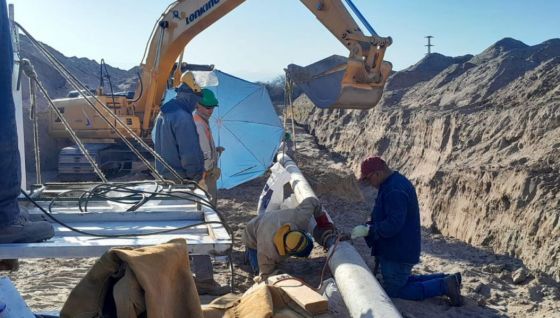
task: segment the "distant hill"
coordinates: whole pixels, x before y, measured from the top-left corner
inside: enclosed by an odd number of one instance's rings
[[[35,68],[39,78],[43,83],[52,98],[58,98],[65,97],[73,88],[32,44],[30,40],[24,35],[20,35],[21,57],[29,59]],[[99,62],[87,58],[67,57],[48,45],[43,43],[47,50],[84,84],[93,89],[97,88],[100,83],[100,66]],[[111,78],[111,81],[115,91],[123,91],[135,88],[137,67],[127,71],[107,65],[107,70]],[[107,91],[109,87],[106,79],[105,88]]]
[[[504,38],[477,55],[450,57],[435,53],[427,56],[414,65],[390,76],[381,104],[371,111],[321,110],[313,107],[305,95],[295,101],[299,112],[298,121],[305,124],[325,147],[346,157],[349,165],[356,169],[360,161],[367,156],[377,154],[387,159],[390,165],[414,179],[421,202],[422,220],[423,225],[441,233],[455,237],[474,245],[491,247],[495,252],[508,254],[521,259],[531,268],[543,271],[560,281],[560,39],[554,39],[532,46],[511,38]]]

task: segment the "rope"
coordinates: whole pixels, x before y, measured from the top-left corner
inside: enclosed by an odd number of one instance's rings
[[[103,173],[69,124],[60,111],[54,104],[52,100],[49,96],[46,90],[38,79],[37,75],[32,64],[28,60],[24,59],[21,63],[21,69],[29,79],[30,83],[35,83],[47,100],[51,108],[56,114],[71,137],[93,168],[95,172],[103,182],[107,182],[107,180]],[[36,151],[36,169],[38,169],[38,180],[40,184],[40,166],[37,168],[37,162],[41,161],[38,156],[39,152],[39,147],[37,141],[35,152]],[[34,133],[37,133],[36,129],[36,116],[35,112],[36,106],[34,106],[35,102],[35,96],[32,100],[33,113],[35,118],[34,125]],[[34,91],[32,95],[35,95]]]
[[[42,184],[41,169],[41,163],[39,142],[37,110],[36,89],[37,74],[34,69],[29,60],[25,59],[20,62],[20,70],[24,71],[25,68],[25,74],[28,76],[29,82],[30,110],[30,118],[33,124],[33,132],[34,150],[35,158],[36,180],[36,184]]]
[[[103,58],[102,58],[100,62],[100,85],[103,90],[104,83],[103,78],[104,78],[103,73],[103,68],[105,71],[106,77],[109,83],[109,85],[114,109],[116,106],[115,96],[114,93],[110,75],[107,69],[106,63],[105,62]]]
[[[86,93],[109,115],[136,141],[145,149],[153,155],[155,159],[161,161],[162,165],[181,183],[183,182],[183,178],[158,154],[138,136],[115,114],[101,101],[93,94],[73,75],[49,52],[18,23],[14,22],[30,40],[62,75],[64,75],[72,86],[77,89],[80,94],[85,98],[85,100],[94,110],[121,139],[129,148],[161,182],[166,182],[162,175],[149,162],[130,142],[108,118],[103,113],[85,94]]]
[[[326,267],[327,267],[330,260],[334,254],[338,245],[339,242],[342,236],[338,235],[336,240],[333,246],[332,252],[328,254],[324,265],[323,266],[321,273],[320,279],[320,283],[318,287],[317,286],[317,290],[320,290],[322,287],[324,276],[326,271]]]
[[[292,129],[292,137],[291,137],[293,144],[293,160],[296,161],[296,156],[297,148],[295,128],[294,113],[294,108],[292,100],[294,82],[291,79],[288,73],[287,68],[285,71],[285,93],[284,100],[286,107],[290,109],[291,121]],[[287,120],[286,116],[289,112],[285,112],[284,121],[284,128],[287,129]],[[283,144],[282,154],[285,154],[285,148],[287,147],[286,140]]]

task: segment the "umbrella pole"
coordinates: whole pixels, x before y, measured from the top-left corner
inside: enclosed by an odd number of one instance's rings
[[[295,131],[294,108],[292,100],[292,94],[293,82],[288,74],[287,69],[285,69],[285,103],[286,107],[289,107],[290,111],[292,129],[292,133],[293,151],[294,149],[293,157],[294,161],[296,161],[296,157],[297,148]],[[287,120],[286,115],[287,117],[288,112],[286,111],[284,115],[284,128],[287,129]],[[285,147],[285,142],[284,145]]]

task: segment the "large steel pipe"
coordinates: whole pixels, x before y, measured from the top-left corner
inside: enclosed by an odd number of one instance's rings
[[[402,317],[394,305],[359,254],[353,246],[347,242],[339,242],[334,251],[332,246],[329,251],[329,255],[334,252],[330,258],[329,263],[329,267],[334,276],[338,288],[343,298],[351,317],[369,318],[372,317]]]

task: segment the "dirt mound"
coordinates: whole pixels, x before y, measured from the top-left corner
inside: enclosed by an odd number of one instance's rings
[[[560,280],[560,138],[560,39],[549,40],[533,47],[512,39],[504,39],[467,61],[453,63],[428,80],[418,82],[408,88],[400,88],[405,84],[391,85],[392,80],[402,81],[398,72],[389,81],[387,90],[379,106],[371,111],[321,110],[313,107],[304,95],[296,101],[298,121],[305,124],[320,144],[344,157],[355,172],[362,158],[372,154],[382,155],[395,168],[414,178],[420,197],[423,224],[446,235],[450,235],[477,246],[489,246],[497,252],[520,258],[529,267],[549,274]]]
[[[394,73],[387,85],[386,90],[396,90],[410,87],[420,82],[429,80],[451,65],[463,63],[472,58],[472,55],[468,55],[457,57],[450,57],[442,55],[438,53],[433,53],[428,55],[414,65],[402,71]]]

